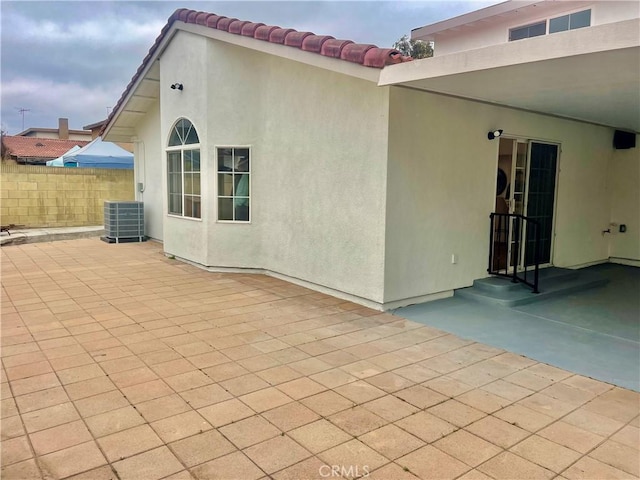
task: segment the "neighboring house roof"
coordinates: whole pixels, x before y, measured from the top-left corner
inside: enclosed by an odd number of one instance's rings
[[[87,125],[83,126],[83,129],[90,131],[102,126],[106,123],[106,119]]]
[[[60,129],[50,128],[35,128],[31,127],[21,132],[16,134],[15,136],[33,136],[39,133],[51,133],[58,134]],[[73,130],[69,129],[67,134],[83,135],[90,136],[91,132],[86,130]]]
[[[49,139],[45,138],[17,136],[3,136],[2,141],[9,155],[19,158],[36,158],[51,159],[59,157],[71,149],[74,145],[82,146],[87,145],[90,141]]]
[[[232,18],[205,12],[186,9],[178,9],[171,15],[140,66],[110,114],[100,133],[103,135],[135,87],[144,76],[151,62],[155,57],[174,23],[179,22],[202,26],[233,35],[248,37],[269,43],[278,44],[316,54],[382,70],[385,66],[412,61],[412,57],[405,56],[398,50],[391,48],[380,48],[371,44],[357,44],[350,40],[340,40],[328,35],[316,35],[311,32],[302,32],[289,28],[284,28]]]

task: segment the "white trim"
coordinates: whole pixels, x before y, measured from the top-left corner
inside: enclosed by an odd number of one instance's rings
[[[215,203],[214,207],[215,223],[228,224],[248,225],[252,224],[253,211],[252,203],[253,175],[252,176],[253,156],[253,146],[249,144],[250,145],[214,145],[214,170],[215,174],[214,187],[214,193]],[[247,221],[241,220],[219,220],[219,200],[221,197],[219,195],[219,179],[218,175],[225,172],[219,172],[218,157],[218,149],[249,149],[249,162],[247,174],[249,175],[249,193],[248,197],[249,203],[249,218]],[[230,198],[226,195],[221,198]],[[232,200],[237,196],[232,196]]]
[[[192,221],[202,222],[203,220],[202,218],[192,217],[183,216],[175,214],[168,213],[167,212],[166,217],[178,219],[182,219]]]
[[[198,139],[198,143],[183,143],[179,145],[166,146],[164,152],[164,168],[166,176],[165,184],[166,188],[165,196],[167,200],[167,205],[166,216],[176,218],[184,218],[202,221],[204,208],[203,207],[203,154],[198,130],[193,122],[187,116],[180,116],[173,122],[165,141],[165,145],[169,143],[174,130],[176,130],[177,123],[185,119],[190,125],[190,130],[194,131]],[[168,162],[168,153],[180,152],[181,186],[181,214],[174,213],[169,211],[170,197]],[[198,195],[184,193],[185,183],[184,155],[185,151],[195,151],[199,151],[200,165],[198,172],[200,180],[200,194]],[[196,217],[189,215],[185,215],[185,196],[200,198],[200,217]],[[183,141],[187,139],[182,139],[178,132],[178,137]]]

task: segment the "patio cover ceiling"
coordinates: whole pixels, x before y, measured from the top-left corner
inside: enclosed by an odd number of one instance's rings
[[[579,120],[625,130],[640,132],[640,20],[635,19],[613,24],[608,24],[476,49],[387,67],[381,71],[379,85],[395,85],[512,107],[540,113]]]

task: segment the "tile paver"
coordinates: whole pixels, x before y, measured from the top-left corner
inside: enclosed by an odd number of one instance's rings
[[[608,440],[601,445],[588,455],[589,456],[614,467],[624,471],[636,477],[640,477],[640,464],[637,460],[638,451],[636,443],[636,448],[619,443],[611,440]]]
[[[605,463],[599,461],[588,456],[585,456],[563,472],[563,476],[571,480],[590,479],[605,479],[626,480],[630,478],[629,473],[618,469]]]
[[[392,424],[390,424],[360,436],[358,439],[387,458],[392,460],[405,455],[425,445],[423,441]]]
[[[68,423],[49,429],[40,431],[30,435],[30,440],[36,454],[42,455],[83,443],[92,440],[91,434],[82,421],[77,421]]]
[[[271,474],[301,461],[311,456],[310,452],[295,442],[287,436],[278,436],[243,450],[248,457],[266,473]]]
[[[107,457],[111,462],[118,461],[144,451],[160,446],[164,443],[153,430],[147,425],[141,425],[127,430],[121,431],[98,439],[98,443]]]
[[[233,423],[220,428],[219,431],[239,449],[242,449],[269,439],[279,435],[281,431],[262,417],[257,414],[248,418]]]
[[[47,479],[47,475],[57,478],[63,478],[92,469],[99,466],[106,464],[107,462],[95,443],[91,441],[39,457],[40,466]]]
[[[505,452],[491,459],[478,467],[478,470],[498,480],[507,480],[516,478],[524,480],[535,479],[550,479],[554,477],[555,473],[523,458],[509,452]]]
[[[190,471],[197,480],[224,480],[234,478],[246,480],[256,480],[264,477],[264,472],[259,468],[241,452],[235,452],[197,466]]]
[[[536,435],[533,435],[511,448],[510,451],[534,463],[554,472],[559,473],[580,458],[581,454],[577,452]]]
[[[141,479],[154,480],[162,478],[174,473],[181,471],[183,467],[176,457],[172,454],[166,446],[163,446],[114,463],[113,466],[117,472],[121,480],[136,480]]]
[[[198,413],[192,410],[182,413],[153,422],[150,425],[153,429],[161,438],[166,444],[184,438],[203,432],[212,428],[210,424]]]
[[[273,479],[324,478],[332,465],[343,465],[352,474],[368,472],[373,479],[454,478],[464,480],[524,478],[628,478],[640,475],[640,394],[386,314],[377,312],[263,275],[209,273],[165,257],[157,243],[108,245],[93,238],[61,242],[2,247],[2,366],[0,370],[2,418],[2,478],[105,480],[117,471],[121,480],[156,479]]]
[[[475,467],[502,452],[501,448],[474,435],[464,430],[459,430],[433,443],[435,447],[452,456],[462,461],[471,467]]]
[[[228,454],[236,450],[233,444],[226,439],[222,434],[215,430],[208,430],[208,431],[171,443],[170,448],[182,463],[184,463],[189,468]]]
[[[287,433],[301,445],[310,451],[316,454],[323,451],[352,439],[353,437],[326,420],[322,419],[298,428]]]
[[[543,429],[537,432],[537,435],[581,453],[587,453],[599,444],[603,442],[604,437],[595,434],[565,422],[560,421],[554,423]],[[636,446],[640,441],[640,435],[635,438]],[[611,438],[616,439],[615,435]]]
[[[353,473],[362,475],[367,470],[371,471],[390,462],[387,458],[358,440],[354,439],[325,451],[317,455],[328,465],[337,465],[347,467],[353,467]]]
[[[262,416],[268,420],[279,429],[286,432],[290,430],[312,422],[319,419],[320,415],[310,408],[299,402],[292,402],[262,413]]]
[[[430,478],[447,479],[454,479],[471,469],[470,467],[462,462],[438,449],[430,445],[428,445],[397,460],[396,463],[407,469],[411,473],[421,478],[430,479]]]
[[[130,404],[120,408],[85,418],[86,423],[94,437],[97,438],[108,435],[146,423],[144,419]]]

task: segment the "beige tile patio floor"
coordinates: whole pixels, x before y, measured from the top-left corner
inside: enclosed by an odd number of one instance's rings
[[[87,479],[323,479],[341,472],[345,477],[364,476],[375,479],[637,479],[640,465],[640,395],[396,317],[374,311],[267,276],[211,273],[164,257],[157,243],[109,245],[94,238],[6,247],[2,249],[2,479],[70,478]]]

